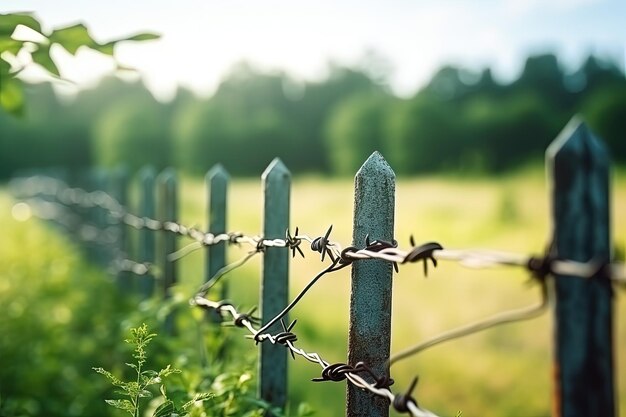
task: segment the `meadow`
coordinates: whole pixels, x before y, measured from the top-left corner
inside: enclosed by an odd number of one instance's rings
[[[87,339],[95,346],[84,347],[86,363],[100,347],[114,349],[115,340],[104,340],[102,335],[120,334],[119,328],[139,325],[140,317],[121,317],[111,310],[109,322],[99,316],[116,299],[114,284],[81,257],[73,242],[45,224],[33,219],[21,223],[9,216],[14,202],[5,189],[0,195],[0,225],[6,234],[0,249],[0,300],[6,312],[0,320],[5,356],[12,341],[40,346],[54,345],[60,361],[70,361]],[[415,395],[420,405],[442,416],[505,416],[550,416],[552,361],[552,320],[550,312],[535,320],[503,326],[439,346],[393,365],[394,391],[405,390],[415,375],[421,377]],[[550,239],[550,211],[548,189],[542,170],[534,168],[495,178],[428,177],[398,180],[396,191],[396,238],[402,248],[408,248],[411,234],[417,242],[437,241],[446,248],[482,248],[541,255]],[[421,265],[403,265],[394,278],[393,303],[392,354],[450,329],[505,310],[537,303],[540,290],[525,271],[505,267],[475,271],[444,260],[424,278]],[[347,269],[322,278],[289,316],[297,319],[298,345],[323,357],[330,362],[346,361],[350,274]],[[296,177],[292,187],[291,226],[312,237],[320,236],[333,224],[331,239],[347,247],[351,241],[353,181],[310,177]],[[345,383],[311,383],[310,379],[319,376],[320,367],[302,360],[290,361],[290,399],[294,407],[303,400],[321,416],[342,416],[345,399]],[[258,235],[262,229],[262,188],[259,180],[234,180],[229,190],[228,230]],[[223,278],[229,282],[231,301],[240,306],[257,305],[260,264],[258,257]],[[180,196],[181,223],[205,227],[205,195],[201,179],[183,178]],[[616,291],[615,328],[616,375],[621,416],[626,416],[626,366],[620,341],[626,340],[624,292]],[[626,213],[626,173],[619,171],[613,175],[613,240],[623,255],[625,243]],[[180,261],[181,282],[176,291],[178,300],[185,300],[202,281],[203,254],[199,251]],[[316,254],[305,249],[306,259],[294,258],[291,262],[290,292],[293,297],[324,266]],[[198,346],[182,346],[194,337],[184,333],[175,341],[168,341],[181,352],[170,360],[183,370],[201,366],[196,360]],[[236,357],[241,351],[253,358],[255,348],[240,328],[225,328],[216,334],[226,334],[232,344],[228,357]],[[14,356],[11,369],[15,380],[36,378],[37,370],[32,357]],[[96,324],[83,317],[84,327],[72,325],[79,311],[66,311],[70,302],[99,309]],[[35,331],[20,332],[16,325],[28,315],[36,328],[48,320],[56,323],[42,334],[56,339],[40,339]],[[88,370],[61,366],[59,372],[78,372],[86,393],[95,391],[97,377]],[[248,248],[230,248],[229,261],[236,261],[246,254]],[[197,314],[184,304],[179,310],[179,322]],[[0,371],[0,392],[6,392],[7,374]],[[60,281],[57,287],[37,285],[40,280],[48,282],[55,277]],[[80,294],[72,289],[88,281],[93,284]],[[22,397],[37,396],[37,392],[23,392]],[[73,397],[81,397],[80,389]]]

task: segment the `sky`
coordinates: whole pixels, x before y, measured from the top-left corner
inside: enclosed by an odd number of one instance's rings
[[[359,65],[369,53],[385,62],[392,91],[401,96],[409,96],[422,87],[439,67],[454,63],[477,71],[489,65],[501,81],[512,80],[521,70],[525,59],[530,53],[557,52],[565,68],[574,68],[591,52],[614,59],[623,70],[626,65],[626,0],[334,0],[304,0],[298,1],[268,0],[111,0],[106,2],[81,0],[0,0],[0,13],[15,11],[34,11],[46,30],[84,21],[96,40],[103,42],[145,31],[160,33],[159,41],[119,44],[116,50],[117,59],[124,65],[135,68],[148,87],[158,98],[167,99],[172,97],[178,86],[189,88],[201,95],[210,95],[228,71],[238,62],[247,61],[267,71],[283,70],[297,79],[313,80],[323,78],[330,62],[345,65]],[[74,82],[60,87],[68,91],[94,86],[101,77],[114,69],[111,61],[88,51],[81,51],[73,58],[59,49],[54,54],[63,76]],[[35,80],[42,74],[32,67],[25,76]]]

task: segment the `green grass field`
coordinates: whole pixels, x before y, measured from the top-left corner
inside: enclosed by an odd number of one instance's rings
[[[505,326],[441,345],[393,366],[394,391],[404,390],[415,375],[421,378],[416,394],[419,404],[442,416],[453,416],[460,410],[463,416],[549,416],[551,404],[552,321],[550,312],[539,319]],[[437,177],[398,181],[396,197],[396,237],[401,247],[408,248],[410,234],[419,242],[437,241],[447,248],[484,248],[540,255],[551,238],[548,193],[542,171],[530,170],[496,179],[458,179]],[[443,262],[424,279],[421,265],[404,265],[394,279],[392,353],[411,346],[447,330],[505,310],[535,303],[539,298],[538,288],[524,271],[508,268],[475,271],[450,263]],[[323,278],[291,313],[290,318],[297,318],[298,346],[314,351],[330,362],[344,362],[346,357],[350,273],[347,269]],[[293,180],[291,226],[312,237],[323,234],[330,224],[334,225],[332,239],[347,247],[351,239],[353,186],[351,180],[330,180],[315,178],[298,178]],[[5,192],[0,197],[1,226],[8,236],[0,249],[0,265],[4,271],[26,269],[33,280],[49,272],[46,262],[32,263],[33,255],[39,252],[42,239],[56,239],[53,231],[34,220],[22,223],[10,218],[12,200]],[[345,383],[311,383],[310,379],[319,375],[320,367],[302,360],[290,362],[290,386],[292,403],[307,401],[321,417],[342,415],[345,398]],[[262,219],[262,192],[259,180],[237,180],[230,187],[229,230],[260,234]],[[238,305],[249,306],[257,303],[259,258],[225,277],[231,288],[230,298]],[[626,340],[624,293],[618,290],[616,300],[616,370],[621,416],[626,416],[626,362],[623,357],[624,347],[620,342]],[[198,180],[185,178],[181,191],[181,222],[205,226],[203,184]],[[619,214],[626,213],[626,175],[620,172],[614,175],[612,203],[614,242],[623,249],[626,241],[626,219]],[[313,252],[305,251],[307,258],[291,260],[291,291],[294,296],[323,266]],[[181,261],[181,296],[189,295],[202,280],[202,254],[198,251]],[[58,239],[58,247],[47,255],[57,258],[56,274],[72,268],[88,268],[71,254],[73,249],[66,240]],[[10,279],[0,284],[0,302],[16,291],[22,283]],[[241,342],[237,349],[255,349],[240,329],[228,328],[223,330]],[[232,248],[228,259],[235,261],[245,254],[246,248]],[[56,295],[63,300],[63,290]],[[95,298],[98,294],[83,294]]]

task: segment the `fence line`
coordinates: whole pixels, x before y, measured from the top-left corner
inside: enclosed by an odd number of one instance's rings
[[[600,259],[594,259],[584,262],[547,256],[530,255],[499,250],[479,249],[445,249],[439,244],[431,241],[417,246],[411,238],[411,247],[406,249],[398,248],[398,241],[387,242],[379,240],[367,242],[363,249],[358,249],[353,246],[344,246],[337,242],[329,240],[329,235],[315,238],[297,232],[293,237],[287,229],[285,238],[266,239],[260,236],[238,232],[228,232],[216,234],[202,231],[196,227],[170,221],[162,222],[148,216],[140,216],[127,212],[120,216],[118,209],[109,211],[112,218],[119,217],[124,224],[138,230],[165,231],[194,240],[194,242],[166,256],[170,259],[176,261],[203,247],[211,248],[222,243],[233,245],[245,244],[261,252],[263,248],[274,247],[286,248],[304,256],[301,243],[306,242],[311,245],[311,251],[327,255],[333,259],[339,258],[346,262],[367,259],[382,259],[396,265],[409,263],[424,262],[425,269],[429,259],[436,266],[438,261],[451,261],[472,269],[480,269],[504,266],[522,267],[532,272],[542,271],[571,277],[590,278],[598,274],[604,274],[617,284],[626,284],[626,265],[620,262],[607,262]],[[32,214],[45,220],[52,220],[65,225],[71,230],[73,226],[66,225],[81,217],[71,214],[59,214],[67,208],[60,204],[26,197],[23,191],[25,182],[36,180],[42,177],[33,177],[26,180],[12,180],[14,194],[21,198],[21,203],[30,207]],[[106,238],[114,233],[117,228],[105,229],[105,237],[95,232],[101,229],[94,225],[86,223],[83,230],[77,232],[83,240],[106,244],[117,243],[117,236]],[[101,195],[101,191],[91,192],[80,189],[67,187],[66,191],[85,194],[87,199],[91,195]],[[42,179],[48,185],[50,180],[62,187],[63,182],[52,178]],[[83,207],[91,208],[100,205],[92,202],[87,204],[79,203]],[[215,275],[216,270],[213,274],[207,274],[207,281]],[[47,192],[53,197],[59,194]]]
[[[610,335],[611,300],[588,302],[590,326],[598,322],[594,308],[602,307],[601,336],[593,342],[602,363],[602,388],[588,376],[598,371],[591,365],[578,363],[572,358],[580,353],[581,346],[571,343],[572,337],[587,339],[587,330],[580,331],[574,336],[566,334],[569,327],[582,327],[575,322],[571,309],[580,307],[580,299],[591,285],[600,289],[599,297],[610,287],[609,281],[626,284],[626,266],[611,261],[608,251],[590,250],[598,239],[608,243],[607,184],[606,180],[607,160],[599,143],[583,124],[572,122],[547,152],[555,179],[555,241],[546,255],[540,257],[496,251],[450,250],[433,241],[417,246],[411,237],[411,249],[403,250],[393,238],[393,172],[378,153],[369,158],[356,176],[355,215],[353,246],[343,246],[330,240],[331,226],[323,237],[311,238],[296,230],[293,236],[289,231],[289,172],[280,162],[274,161],[264,174],[266,196],[264,237],[226,231],[225,209],[228,174],[220,165],[206,174],[210,198],[209,233],[176,222],[174,172],[161,174],[159,205],[161,214],[154,216],[154,193],[154,172],[144,171],[142,175],[142,205],[138,215],[131,214],[113,194],[68,187],[58,180],[38,178],[14,182],[15,189],[37,216],[56,220],[69,230],[78,229],[81,238],[109,245],[125,235],[124,226],[141,230],[143,244],[153,245],[146,236],[158,231],[163,242],[156,269],[154,254],[140,253],[136,262],[129,258],[124,247],[111,255],[118,271],[129,271],[163,280],[165,295],[175,280],[175,261],[204,246],[210,251],[206,264],[204,283],[192,298],[194,304],[218,313],[230,314],[236,325],[247,329],[261,345],[261,362],[268,357],[264,347],[284,345],[289,351],[323,367],[321,380],[337,381],[347,379],[354,386],[376,395],[363,397],[363,391],[348,388],[348,415],[388,415],[389,405],[384,401],[375,403],[374,397],[386,398],[396,410],[418,416],[434,416],[418,406],[410,391],[394,395],[390,390],[389,365],[434,345],[500,324],[532,318],[545,311],[549,304],[545,278],[555,277],[557,292],[557,339],[558,378],[555,393],[556,415],[600,415],[611,415],[614,410]],[[381,277],[404,263],[423,262],[425,275],[429,262],[436,266],[438,260],[455,262],[474,268],[501,266],[522,267],[529,271],[540,285],[542,298],[539,305],[500,314],[487,320],[456,329],[390,356],[386,341],[371,353],[365,352],[373,337],[390,336],[384,306],[376,315],[381,318],[357,324],[371,312],[372,299],[390,306],[391,294],[379,296],[387,290],[369,288],[359,296],[361,271],[375,278],[366,278],[365,285],[379,285]],[[353,265],[350,342],[348,364],[330,364],[315,354],[296,348],[293,324],[285,326],[284,317],[323,275]],[[258,323],[252,313],[238,313],[231,304],[208,300],[205,296],[221,277],[260,253],[264,255],[264,276],[280,276],[283,280],[270,294],[283,291],[282,301],[261,301],[262,308],[272,307],[263,313],[263,323]],[[291,303],[287,304],[287,250],[304,257],[303,241],[329,265],[312,279]],[[264,364],[279,371],[267,376],[260,372],[260,397],[283,408],[286,400],[286,369],[275,365],[286,359],[285,352],[274,349],[277,356]],[[234,244],[251,246],[250,253],[230,266],[225,264],[225,246]],[[597,401],[583,401],[575,388],[581,386],[597,394]],[[98,215],[85,224],[79,210],[95,208]],[[194,241],[178,250],[175,246],[175,236],[184,236]],[[359,340],[352,335],[363,335],[360,325],[377,332]],[[141,293],[147,296],[153,289],[144,283]],[[571,285],[579,293],[569,302]],[[576,244],[570,253],[558,246]],[[282,330],[269,331],[275,324],[282,324]],[[280,182],[275,191],[269,190],[273,181]],[[559,235],[577,229],[577,236]],[[226,299],[226,286],[222,283],[222,299]],[[271,286],[271,278],[263,279],[263,285]],[[376,226],[371,219],[391,225]],[[591,226],[588,219],[597,219]],[[43,203],[34,197],[44,197]],[[111,233],[99,233],[100,228]]]

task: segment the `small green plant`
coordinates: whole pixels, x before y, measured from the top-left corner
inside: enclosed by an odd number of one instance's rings
[[[140,399],[145,398],[150,398],[154,395],[147,388],[157,385],[161,385],[159,391],[164,401],[153,412],[152,417],[181,417],[189,414],[189,409],[198,401],[203,401],[211,398],[213,394],[197,394],[189,401],[177,408],[167,394],[164,383],[164,379],[173,374],[178,374],[182,372],[168,365],[159,371],[143,369],[147,359],[146,347],[157,334],[149,333],[146,323],[137,328],[131,328],[131,338],[124,341],[134,346],[134,352],[132,356],[136,359],[136,363],[125,363],[136,372],[136,380],[128,382],[120,380],[110,372],[102,368],[93,368],[96,372],[105,376],[112,385],[120,389],[118,393],[129,398],[125,399],[106,399],[106,403],[116,408],[126,411],[134,417],[140,417]]]

